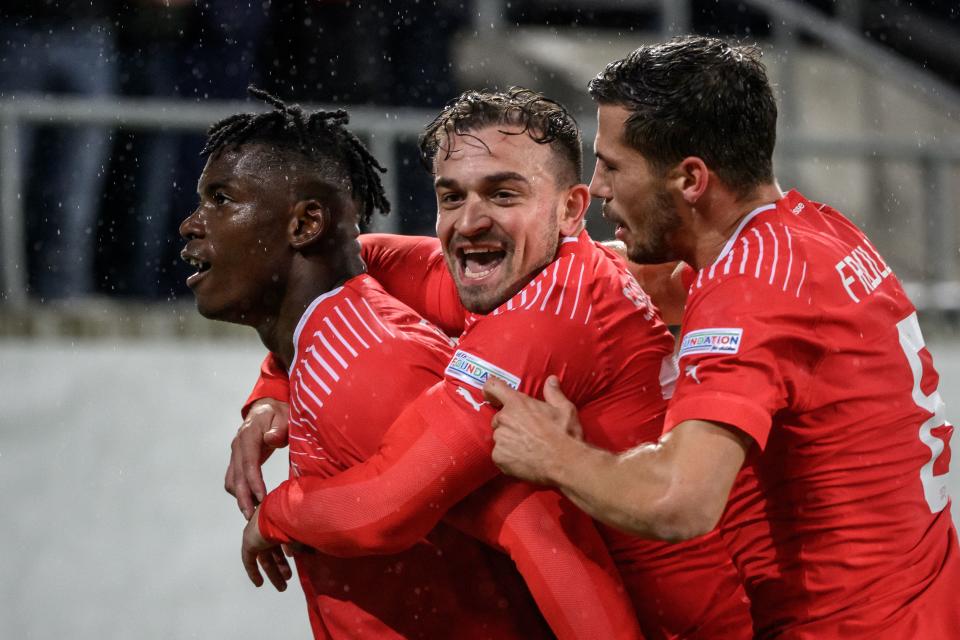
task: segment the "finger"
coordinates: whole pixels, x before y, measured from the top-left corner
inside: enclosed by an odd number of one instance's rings
[[[276,565],[273,549],[261,552],[258,556],[261,567],[269,580],[278,591],[285,591],[286,587],[286,580],[281,574],[280,568]]]
[[[288,416],[287,412],[278,411],[275,415],[268,430],[263,436],[263,442],[268,446],[275,449],[287,446],[289,429]]]
[[[241,512],[248,521],[250,519],[258,503],[246,483],[245,477],[240,469],[236,469],[234,477],[234,487],[237,504]]]
[[[256,553],[242,547],[241,552],[242,561],[247,574],[252,583],[257,587],[263,586],[263,578],[259,571],[256,559]]]
[[[285,550],[280,547],[274,547],[271,551],[273,558],[273,563],[277,566],[281,576],[283,577],[285,581],[289,581],[293,575],[292,570],[284,554]]]
[[[543,393],[545,402],[553,407],[567,409],[571,404],[561,390],[558,378],[552,374],[547,379],[544,385]]]
[[[266,494],[266,488],[262,477],[261,464],[265,459],[264,452],[273,450],[263,447],[263,436],[261,431],[254,429],[247,429],[238,433],[237,440],[237,452],[243,483],[247,490],[251,492],[259,503]]]
[[[485,399],[497,408],[503,407],[507,402],[523,395],[510,388],[506,383],[495,377],[491,376],[487,380],[483,388],[483,394]]]

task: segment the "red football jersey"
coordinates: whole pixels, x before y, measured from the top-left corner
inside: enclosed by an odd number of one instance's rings
[[[662,430],[666,402],[676,378],[672,339],[652,304],[618,257],[583,233],[563,240],[556,259],[515,296],[488,315],[467,314],[464,319],[465,330],[445,374],[449,394],[485,418],[474,423],[488,433],[492,411],[482,403],[481,387],[488,375],[496,375],[530,396],[541,397],[543,383],[551,373],[559,376],[564,393],[577,405],[586,440],[607,450],[622,451],[642,443],[656,441]],[[727,552],[716,533],[684,543],[668,544],[641,539],[606,527],[600,527],[637,610],[645,635],[651,638],[752,638],[746,597]],[[372,274],[385,279],[384,287],[427,317],[443,321],[449,332],[457,328],[459,301],[436,239],[364,235],[362,252]]]
[[[937,391],[938,378],[920,332],[915,311],[897,279],[863,233],[839,213],[794,192],[747,215],[714,264],[697,272],[683,319],[679,360],[681,375],[665,422],[668,429],[690,418],[735,425],[756,441],[735,483],[720,529],[751,597],[758,638],[948,638],[960,634],[960,561],[946,488],[951,426],[945,421],[943,403]]]
[[[328,478],[370,457],[379,447],[384,433],[406,404],[435,382],[452,353],[447,338],[402,304],[387,295],[373,279],[364,274],[317,298],[304,314],[294,333],[296,352],[290,372],[290,475]],[[295,554],[298,572],[307,600],[312,629],[316,638],[447,638],[453,628],[461,638],[496,638],[550,637],[546,626],[510,560],[441,523],[425,539],[396,554],[341,558],[317,552]],[[292,528],[311,525],[305,517],[303,522],[286,523]]]
[[[264,537],[278,542],[299,541],[328,554],[308,573],[307,591],[318,603],[318,628],[344,636],[394,637],[390,628],[403,630],[404,637],[449,637],[453,628],[458,637],[535,637],[545,633],[524,589],[496,580],[477,550],[437,523],[456,502],[499,474],[489,459],[489,438],[475,439],[475,431],[459,424],[464,412],[442,397],[442,381],[412,404],[417,393],[437,381],[450,357],[448,338],[387,294],[369,276],[359,276],[342,288],[317,299],[295,332],[296,351],[289,377],[291,478],[269,494],[260,508],[259,525]],[[589,519],[557,494],[514,482],[494,483],[470,502],[470,514],[452,514],[451,520],[471,534],[510,554],[557,634],[564,638],[637,637],[636,622],[606,548]],[[398,552],[414,547],[398,561],[356,557]],[[435,546],[434,557],[418,543],[426,535]],[[388,589],[391,570],[401,592]]]

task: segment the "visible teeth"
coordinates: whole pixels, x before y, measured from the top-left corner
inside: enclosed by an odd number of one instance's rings
[[[476,248],[464,248],[462,252],[466,255],[481,253],[487,253],[495,250],[494,249]]]

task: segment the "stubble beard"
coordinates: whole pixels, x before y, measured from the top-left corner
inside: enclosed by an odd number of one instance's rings
[[[642,241],[634,233],[634,242],[628,248],[627,256],[630,260],[639,264],[659,264],[672,261],[677,259],[670,244],[670,239],[681,224],[681,220],[675,207],[667,194],[659,190],[652,198],[653,202],[645,210],[643,217],[643,232]]]

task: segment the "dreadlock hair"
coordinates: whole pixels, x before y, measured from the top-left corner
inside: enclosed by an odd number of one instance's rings
[[[274,110],[262,113],[249,113],[235,114],[214,124],[209,128],[207,141],[200,153],[201,156],[214,155],[229,147],[238,147],[246,143],[263,143],[280,149],[297,153],[309,161],[325,179],[330,179],[348,188],[352,198],[360,207],[359,214],[360,224],[367,225],[375,209],[386,215],[391,210],[379,174],[386,171],[360,140],[344,126],[350,121],[346,110],[305,112],[298,104],[289,105],[269,93],[251,86],[247,89],[251,95],[273,106]]]
[[[661,172],[688,156],[699,156],[729,186],[742,196],[758,185],[773,180],[772,159],[776,134],[777,106],[757,47],[732,45],[716,38],[686,35],[658,44],[640,47],[624,58],[611,63],[589,83],[589,93],[599,105],[620,105],[631,112],[625,124],[624,142],[638,151]]]
[[[575,119],[562,105],[535,91],[519,87],[512,87],[506,91],[467,91],[449,103],[425,129],[419,140],[421,161],[427,170],[433,174],[435,159],[440,152],[446,160],[454,153],[453,138],[490,126],[501,127],[500,133],[515,135],[525,134],[538,144],[548,144],[563,163],[555,179],[564,187],[580,183],[582,171],[582,153],[581,132]],[[502,129],[507,127],[521,131]]]

